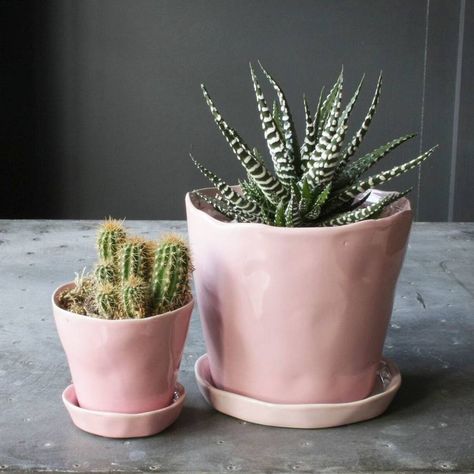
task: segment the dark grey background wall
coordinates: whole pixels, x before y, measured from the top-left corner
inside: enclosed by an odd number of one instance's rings
[[[44,0],[35,2],[5,1],[0,2],[1,66],[0,97],[2,171],[0,175],[0,217],[100,218],[106,216],[160,219],[184,218],[183,195],[189,190],[208,184],[187,158],[189,151],[222,176],[235,183],[242,171],[217,130],[201,97],[199,83],[205,82],[224,115],[250,143],[264,149],[248,69],[248,61],[261,60],[286,88],[300,131],[303,127],[302,92],[306,93],[314,107],[321,85],[331,85],[344,63],[347,96],[365,71],[367,81],[353,120],[355,126],[365,114],[380,68],[385,76],[381,103],[363,149],[368,150],[408,132],[418,131],[418,137],[395,152],[384,165],[396,164],[439,142],[439,152],[420,169],[390,185],[391,189],[413,186],[412,200],[419,220],[473,220],[474,146],[472,135],[474,96],[472,85],[474,66],[474,2],[469,0],[320,0],[184,0]]]

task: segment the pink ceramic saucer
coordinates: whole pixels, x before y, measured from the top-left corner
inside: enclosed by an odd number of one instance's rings
[[[177,418],[181,412],[186,394],[184,387],[181,384],[177,383],[172,403],[168,406],[162,409],[136,414],[131,414],[97,411],[90,410],[79,407],[74,389],[74,385],[70,385],[63,391],[62,398],[65,406],[69,413],[74,424],[79,428],[85,431],[96,435],[113,438],[122,438],[143,437],[153,435],[162,431],[172,424]]]
[[[371,395],[364,399],[348,403],[322,404],[280,404],[270,403],[218,389],[212,385],[207,354],[203,354],[195,363],[195,374],[200,392],[211,406],[222,413],[253,423],[278,427],[311,429],[333,427],[359,422],[373,418],[383,413],[393,399],[401,384],[401,374],[394,362],[387,359],[382,359],[378,373],[376,385]]]

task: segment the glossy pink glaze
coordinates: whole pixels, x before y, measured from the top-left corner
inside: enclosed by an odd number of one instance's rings
[[[367,420],[383,413],[393,399],[401,384],[401,375],[396,365],[391,361],[387,360],[381,361],[381,367],[384,372],[385,384],[381,381],[380,376],[376,376],[376,385],[368,397],[361,400],[346,403],[300,404],[290,404],[274,403],[258,400],[218,389],[213,386],[210,374],[207,353],[198,359],[195,364],[195,375],[199,390],[208,403],[219,412],[236,417],[249,422],[278,427],[311,429],[333,427]]]
[[[81,407],[91,410],[124,413],[141,413],[164,408],[171,403],[193,306],[193,300],[180,309],[160,315],[142,319],[108,320],[78,315],[61,309],[57,304],[57,294],[69,285],[64,285],[56,290],[53,296],[53,312],[60,339],[66,354],[78,402]]]
[[[212,211],[199,209],[187,194],[186,201],[189,235],[195,266],[194,278],[213,383],[217,388],[265,401],[276,403],[344,403],[362,399],[371,394],[392,309],[395,289],[405,252],[411,224],[412,214],[408,200],[402,199],[395,204],[389,216],[339,227],[323,228],[279,228],[265,225],[223,222],[209,215]]]
[[[177,384],[175,395],[172,402],[164,408],[157,410],[135,414],[130,414],[102,411],[95,411],[86,409],[79,407],[74,387],[74,385],[70,385],[64,390],[62,398],[74,424],[79,428],[90,433],[101,436],[115,438],[122,438],[143,437],[156,434],[164,430],[176,420],[180,414],[182,410],[185,398],[185,391],[183,385]]]

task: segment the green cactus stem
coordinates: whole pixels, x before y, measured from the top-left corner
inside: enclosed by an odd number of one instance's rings
[[[106,319],[118,319],[120,316],[120,304],[117,292],[113,285],[109,284],[105,284],[103,285],[99,285],[96,292],[96,299],[97,309],[100,316]]]
[[[148,277],[150,266],[150,262],[149,247],[144,239],[138,237],[134,237],[126,240],[122,246],[120,260],[121,281],[125,282],[133,276],[136,276],[145,279]]]
[[[154,312],[158,314],[165,312],[171,311],[185,304],[190,299],[189,275],[191,268],[191,264],[188,250],[183,240],[174,234],[163,238],[155,253],[155,260],[152,275],[152,299]]]
[[[116,271],[114,265],[107,263],[99,263],[96,267],[94,273],[95,278],[98,284],[104,284],[108,283],[113,284],[116,280]]]
[[[149,289],[143,279],[132,275],[129,280],[124,283],[122,293],[122,300],[125,316],[136,319],[147,317],[148,309]]]
[[[126,235],[122,222],[114,219],[107,219],[101,226],[98,233],[97,244],[100,260],[105,263],[109,263],[116,264],[118,257],[120,248],[124,241],[125,241]]]

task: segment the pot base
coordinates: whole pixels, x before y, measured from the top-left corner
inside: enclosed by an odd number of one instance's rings
[[[181,384],[177,383],[173,400],[169,406],[158,410],[135,414],[129,414],[112,412],[96,411],[86,409],[79,407],[74,387],[74,385],[69,385],[64,391],[62,395],[63,402],[70,415],[73,422],[77,427],[86,432],[105,437],[114,438],[125,438],[144,437],[156,434],[162,431],[172,424],[178,417],[182,410],[186,393],[184,388]]]
[[[322,404],[278,404],[266,402],[219,389],[214,386],[212,382],[207,354],[203,354],[195,363],[195,375],[200,392],[209,404],[219,412],[253,423],[270,426],[290,428],[300,428],[309,429],[334,427],[364,421],[380,415],[386,410],[401,385],[401,374],[395,363],[387,359],[381,360],[374,389],[369,397],[354,402],[346,403]]]

